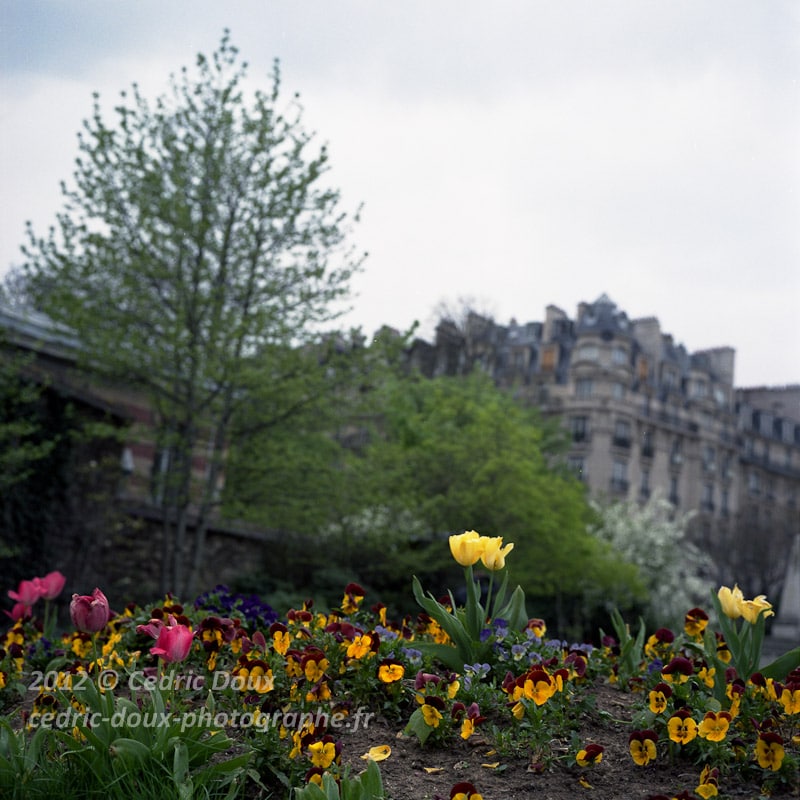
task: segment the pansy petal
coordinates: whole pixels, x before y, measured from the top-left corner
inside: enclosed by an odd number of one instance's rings
[[[433,774],[438,773],[444,771],[443,768],[439,767],[423,767],[424,771],[429,774]]]
[[[368,752],[360,757],[365,760],[382,761],[386,759],[390,756],[392,751],[389,745],[379,745],[371,748]]]

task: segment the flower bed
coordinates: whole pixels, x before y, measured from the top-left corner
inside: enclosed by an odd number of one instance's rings
[[[452,552],[465,571],[465,604],[457,608],[452,595],[435,601],[415,580],[413,589],[422,610],[417,616],[394,621],[383,606],[370,604],[359,585],[347,585],[340,608],[322,614],[309,602],[281,617],[255,597],[241,597],[220,586],[186,606],[171,596],[149,608],[130,606],[114,614],[100,589],[71,601],[72,630],[56,638],[50,605],[63,586],[57,573],[23,582],[11,596],[16,602],[0,654],[0,697],[6,713],[0,723],[0,793],[9,797],[161,797],[436,798],[467,800],[547,796],[560,800],[585,790],[594,797],[697,798],[792,794],[800,790],[800,649],[758,670],[765,619],[772,609],[764,597],[746,600],[736,588],[712,596],[715,626],[704,609],[689,610],[682,631],[631,632],[617,614],[612,635],[601,634],[596,647],[548,638],[545,621],[527,619],[522,589],[510,591],[505,558],[514,546],[470,532],[450,539]],[[494,579],[484,595],[471,571],[479,560]]]

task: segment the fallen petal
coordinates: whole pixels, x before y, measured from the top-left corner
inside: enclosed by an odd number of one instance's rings
[[[388,758],[391,754],[391,749],[389,745],[379,745],[371,748],[368,752],[360,757],[365,760],[382,761]]]

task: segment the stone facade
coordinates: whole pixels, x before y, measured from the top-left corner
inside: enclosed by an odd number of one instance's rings
[[[580,303],[574,320],[556,306],[547,306],[543,321],[501,326],[472,313],[459,325],[445,320],[437,327],[435,343],[415,342],[408,357],[427,376],[462,374],[476,368],[486,371],[498,384],[552,415],[559,415],[570,436],[568,464],[595,498],[609,500],[643,501],[659,490],[681,512],[693,511],[692,536],[710,551],[720,565],[719,580],[736,580],[757,590],[779,590],[786,561],[781,556],[800,527],[800,386],[738,390],[734,385],[735,352],[730,346],[691,352],[662,331],[657,318],[630,319],[605,294],[593,303]]]

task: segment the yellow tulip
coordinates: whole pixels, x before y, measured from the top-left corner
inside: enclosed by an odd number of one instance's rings
[[[720,602],[723,613],[731,619],[737,619],[742,616],[742,604],[744,599],[741,591],[736,584],[732,590],[724,585],[718,590],[718,598]]]
[[[774,614],[772,606],[766,599],[764,595],[760,595],[751,600],[743,600],[741,604],[741,614],[750,624],[755,624],[760,614],[763,612],[765,618]]]
[[[514,547],[513,543],[503,546],[503,537],[484,537],[485,541],[481,559],[485,567],[492,571],[497,571],[503,569],[505,565],[505,557]]]
[[[465,567],[473,565],[481,558],[487,537],[483,537],[474,531],[468,531],[464,533],[450,536],[449,541],[451,552],[454,558],[461,566]]]

